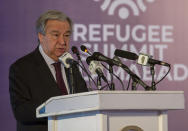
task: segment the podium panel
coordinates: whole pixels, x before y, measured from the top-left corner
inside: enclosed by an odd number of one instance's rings
[[[183,91],[93,91],[91,92],[74,94],[72,95],[53,97],[36,109],[37,117],[48,117],[48,130],[51,131],[168,131],[168,125],[167,110],[175,110],[184,109],[184,95]]]

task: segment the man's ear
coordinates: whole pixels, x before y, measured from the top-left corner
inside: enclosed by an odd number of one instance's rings
[[[40,33],[38,33],[38,38],[40,43],[43,43],[44,35]]]

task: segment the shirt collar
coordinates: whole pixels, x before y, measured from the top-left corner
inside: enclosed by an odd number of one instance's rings
[[[39,45],[39,50],[41,54],[45,60],[48,65],[51,65],[56,62],[46,54],[43,49],[41,45]]]

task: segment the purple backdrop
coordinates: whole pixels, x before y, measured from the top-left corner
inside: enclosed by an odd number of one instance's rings
[[[179,1],[175,0],[140,0],[141,3],[137,3],[138,0],[132,0],[132,2],[127,2],[127,0],[117,0],[119,2],[114,2],[115,0],[81,0],[77,1],[73,0],[46,0],[34,1],[19,0],[15,1],[5,0],[0,2],[0,57],[1,61],[0,65],[0,80],[1,84],[0,93],[0,117],[1,130],[6,131],[16,130],[16,124],[10,107],[8,87],[8,69],[11,63],[17,59],[33,50],[37,45],[37,38],[35,32],[35,22],[39,15],[49,9],[57,9],[62,11],[71,17],[75,23],[74,32],[71,43],[79,47],[81,44],[85,44],[92,51],[99,51],[112,58],[115,48],[124,49],[137,53],[141,52],[153,55],[154,58],[171,63],[172,67],[170,74],[157,86],[158,90],[183,90],[185,93],[185,100],[187,100],[188,92],[187,86],[188,84],[188,63],[187,58],[188,40],[187,36],[188,32],[188,0],[183,0]],[[186,123],[188,120],[188,112],[187,105],[185,102],[185,110],[169,112],[169,131],[175,131],[179,130],[183,131],[187,131],[188,127]],[[126,64],[145,81],[149,83],[151,78],[147,73],[148,68],[141,69],[143,68],[134,62],[122,60]],[[160,79],[163,75],[166,70],[167,69],[157,65],[156,79]],[[125,83],[127,82],[127,74],[116,67],[115,73],[118,74]],[[87,55],[83,54],[83,61],[86,56]],[[117,81],[116,86],[120,86]]]

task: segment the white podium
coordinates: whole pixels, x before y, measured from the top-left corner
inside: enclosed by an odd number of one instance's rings
[[[36,114],[38,118],[43,117],[48,117],[48,131],[168,131],[168,127],[167,110],[175,110],[184,109],[184,91],[90,91],[92,92],[74,94],[72,95],[53,97],[48,100],[36,109]]]

